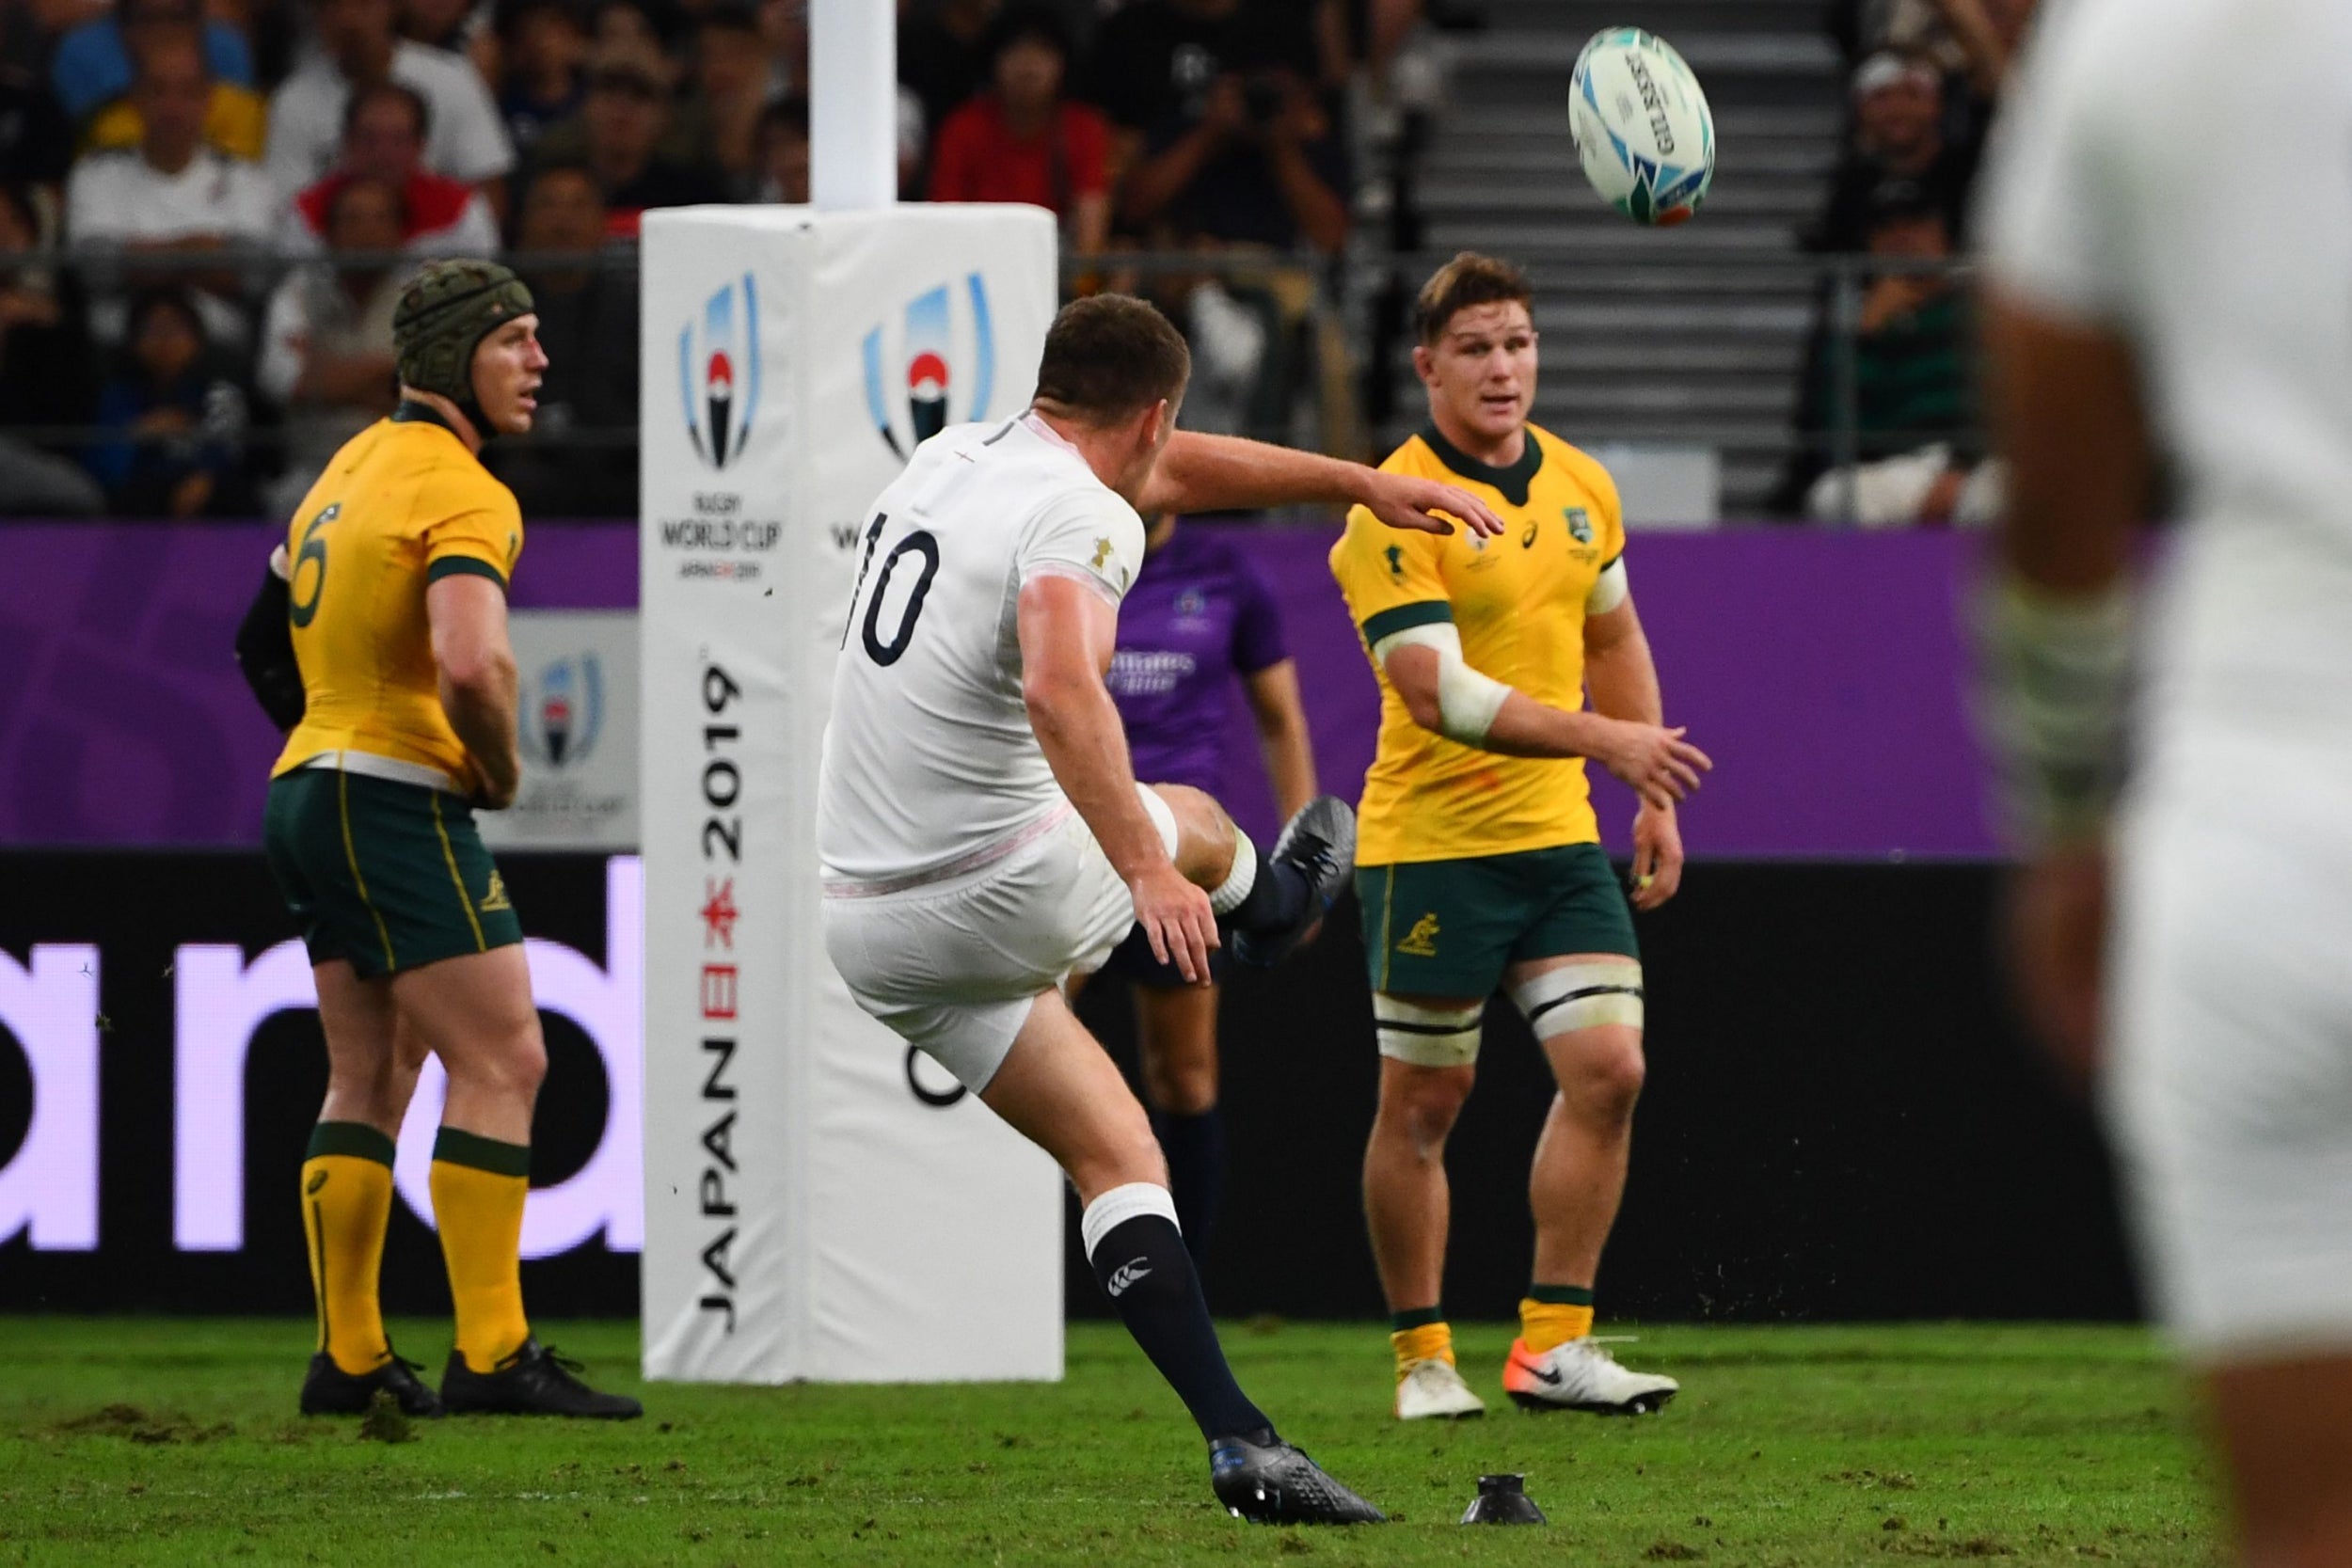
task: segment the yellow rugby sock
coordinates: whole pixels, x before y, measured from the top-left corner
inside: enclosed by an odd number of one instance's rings
[[[1411,1366],[1422,1360],[1439,1359],[1453,1366],[1454,1360],[1450,1325],[1443,1319],[1439,1308],[1432,1307],[1393,1314],[1391,1338],[1395,1359],[1397,1380],[1401,1382]]]
[[[362,1122],[321,1122],[314,1127],[301,1173],[302,1211],[317,1308],[318,1346],[345,1373],[359,1375],[375,1370],[389,1354],[380,1309],[379,1279],[392,1192],[393,1140]]]
[[[519,1281],[519,1239],[529,1183],[529,1147],[504,1143],[444,1126],[437,1135],[430,1178],[431,1195],[453,1293],[456,1347],[472,1371],[490,1372],[520,1348],[530,1334]]]
[[[1520,1301],[1521,1340],[1530,1353],[1540,1355],[1567,1341],[1590,1335],[1594,1318],[1594,1292],[1587,1287],[1533,1285],[1530,1296]]]

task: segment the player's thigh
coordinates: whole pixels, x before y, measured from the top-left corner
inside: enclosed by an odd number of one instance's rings
[[[1371,985],[1376,994],[1413,999],[1458,999],[1465,1003],[1480,1003],[1496,989],[1515,943],[1535,912],[1504,856],[1359,866],[1355,874]]]
[[[882,896],[830,895],[822,901],[821,922],[828,955],[861,1008],[928,1054],[976,1094],[987,1090],[1026,1019],[1036,995],[1060,987],[1071,974],[1099,969],[1134,925],[1132,896],[1081,820],[1073,816],[1004,861],[955,879]]]
[[[344,1084],[370,1084],[404,1069],[399,1023],[388,983],[383,979],[362,980],[347,960],[332,959],[313,966],[314,982],[332,1079]]]
[[[1134,1181],[1167,1182],[1166,1168],[1142,1107],[1105,1052],[1078,1021],[1056,990],[1037,996],[998,1070],[980,1094],[984,1102],[1017,1131],[1047,1151],[1069,1175],[1083,1203],[1112,1188]]]
[[[1136,984],[1132,987],[1137,1019],[1138,1062],[1147,1098],[1156,1109],[1195,1115],[1215,1106],[1218,1084],[1217,1023],[1220,989],[1215,985],[1168,985]]]
[[[2240,1541],[2248,1561],[2269,1568],[2322,1568],[2352,1561],[2352,1354],[2267,1361],[2215,1370],[2204,1378],[2205,1392],[2220,1437]]]
[[[2192,1359],[2211,1367],[2299,1355],[2352,1354],[2352,968],[2343,958],[2352,933],[2352,847],[2342,832],[2341,774],[2265,756],[2249,746],[2232,758],[2230,778],[2146,795],[2128,816],[2117,861],[2108,1064],[2102,1090],[2159,1315]]]
[[[456,1076],[490,1077],[534,1088],[545,1071],[545,1049],[524,950],[520,945],[505,945],[401,971],[390,979],[389,988],[403,1024]]]

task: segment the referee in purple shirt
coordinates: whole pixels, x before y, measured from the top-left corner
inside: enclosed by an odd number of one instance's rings
[[[1244,554],[1209,529],[1180,528],[1174,515],[1163,515],[1150,525],[1145,563],[1120,608],[1118,640],[1108,685],[1124,725],[1138,779],[1192,785],[1223,796],[1232,677],[1237,675],[1250,705],[1274,796],[1285,820],[1319,793],[1295,669],[1285,646],[1278,604]],[[1181,1230],[1199,1268],[1204,1260],[1224,1182],[1223,1125],[1218,1108],[1217,984],[1188,986],[1171,966],[1133,967],[1122,951],[1111,967],[1134,982],[1143,1096],[1168,1163]]]

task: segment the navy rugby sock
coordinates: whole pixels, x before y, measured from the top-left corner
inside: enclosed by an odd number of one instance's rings
[[[1282,931],[1297,924],[1306,914],[1312,889],[1305,874],[1295,866],[1263,857],[1258,862],[1254,882],[1239,905],[1220,920],[1221,927],[1254,931]]]
[[[1178,1225],[1198,1274],[1204,1275],[1212,1233],[1222,1200],[1225,1177],[1224,1128],[1220,1110],[1213,1107],[1194,1116],[1156,1110],[1151,1114],[1152,1128],[1168,1162]]]
[[[1112,1188],[1089,1204],[1082,1218],[1082,1233],[1096,1277],[1134,1338],[1184,1403],[1206,1438],[1271,1433],[1271,1422],[1240,1389],[1222,1353],[1167,1189],[1140,1181]]]

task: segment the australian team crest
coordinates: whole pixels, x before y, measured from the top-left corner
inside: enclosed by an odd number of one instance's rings
[[[543,668],[524,691],[521,704],[522,737],[533,759],[558,770],[585,760],[594,750],[604,721],[605,707],[600,661],[592,652],[559,658]]]
[[[739,282],[724,284],[708,298],[697,321],[690,317],[678,338],[678,366],[686,428],[698,454],[714,468],[723,468],[740,456],[747,443],[760,395],[761,373],[756,291],[753,276],[747,272]]]
[[[1587,509],[1580,507],[1564,508],[1564,515],[1570,534],[1581,545],[1590,545],[1593,538],[1593,531]]]
[[[985,419],[994,384],[994,350],[989,298],[981,274],[968,273],[962,290],[968,320],[968,338],[955,331],[952,288],[943,283],[907,302],[895,353],[886,341],[889,321],[869,328],[863,341],[864,381],[869,418],[893,454],[904,461],[916,446],[952,421]],[[902,374],[905,391],[902,420],[893,406],[892,389]],[[959,337],[969,344],[969,359],[960,350]],[[886,369],[902,366],[898,375]]]

